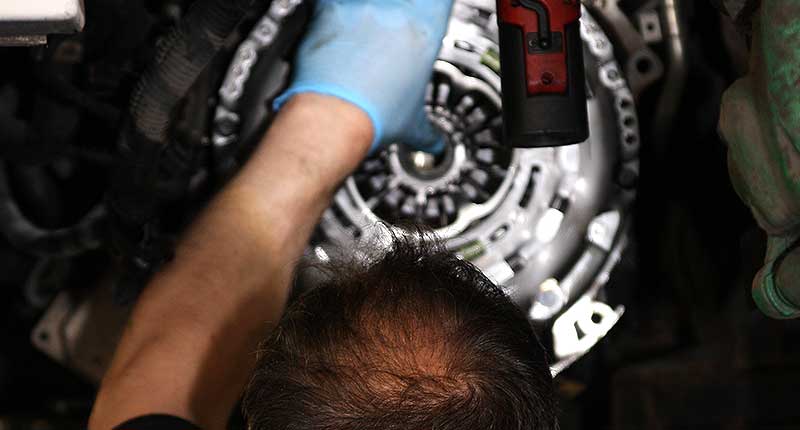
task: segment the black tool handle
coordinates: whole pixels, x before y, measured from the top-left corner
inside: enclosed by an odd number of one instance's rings
[[[563,32],[550,30],[548,45],[543,47],[541,32],[524,34],[523,27],[505,22],[499,16],[504,121],[505,135],[505,144],[517,148],[564,146],[584,142],[589,136],[583,50],[578,20],[564,25]],[[566,88],[562,93],[549,92],[531,93],[530,74],[527,69],[539,59],[559,51],[563,54],[566,65]]]

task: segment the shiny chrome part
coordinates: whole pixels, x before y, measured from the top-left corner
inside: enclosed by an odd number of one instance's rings
[[[324,261],[339,248],[350,248],[354,241],[380,242],[378,222],[394,223],[411,220],[431,227],[445,240],[449,248],[478,266],[510,295],[535,323],[557,322],[552,331],[558,348],[556,370],[562,369],[589,350],[583,347],[594,344],[565,329],[568,320],[581,321],[598,341],[616,322],[622,310],[605,311],[599,294],[624,247],[629,206],[634,197],[638,173],[638,148],[640,143],[634,97],[614,56],[614,46],[586,9],[580,27],[586,55],[590,137],[583,145],[537,149],[509,149],[502,145],[498,33],[493,0],[457,0],[426,97],[428,118],[446,137],[446,150],[438,157],[412,150],[399,141],[369,158],[336,194],[333,205],[324,215],[320,225],[321,236],[308,253]],[[241,111],[242,91],[249,81],[260,54],[281,29],[281,18],[269,12],[239,47],[222,86],[212,142],[222,146],[238,141],[242,125],[261,113]],[[600,310],[606,318],[596,330],[585,321],[587,309]]]

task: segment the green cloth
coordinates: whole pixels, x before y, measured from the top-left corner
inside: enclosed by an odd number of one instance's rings
[[[754,22],[753,41],[749,74],[735,83],[724,95],[719,129],[729,146],[729,170],[734,187],[741,198],[751,209],[758,223],[769,235],[769,248],[765,266],[757,276],[753,285],[753,297],[761,310],[775,318],[800,318],[800,272],[789,265],[800,251],[796,245],[800,234],[800,0],[763,0]]]

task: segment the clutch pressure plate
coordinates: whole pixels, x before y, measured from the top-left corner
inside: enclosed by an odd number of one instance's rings
[[[624,310],[603,303],[603,288],[626,243],[629,211],[637,183],[639,135],[634,99],[614,55],[614,47],[601,26],[584,10],[581,27],[586,67],[590,138],[581,145],[540,149],[509,149],[502,144],[502,115],[498,34],[493,0],[456,0],[449,27],[427,91],[427,112],[431,121],[446,137],[446,149],[439,157],[417,152],[399,142],[370,157],[336,194],[333,204],[321,220],[319,237],[309,246],[315,256],[323,259],[336,249],[376,233],[375,224],[420,223],[436,231],[453,251],[474,263],[505,289],[540,329],[552,331],[552,351],[558,361],[553,371],[557,373],[592,348],[616,323]],[[270,102],[288,82],[292,66],[275,48],[295,26],[305,6],[301,0],[277,0],[238,48],[220,90],[212,141],[220,151],[252,138],[271,115]]]

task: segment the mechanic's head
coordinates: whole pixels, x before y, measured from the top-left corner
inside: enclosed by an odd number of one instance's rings
[[[343,429],[376,430],[557,429],[554,391],[545,353],[527,319],[505,294],[472,265],[448,253],[441,246],[405,237],[396,237],[390,250],[370,265],[349,264],[336,267],[330,280],[301,297],[288,311],[281,323],[262,346],[257,369],[246,392],[244,407],[250,430],[334,430]]]

